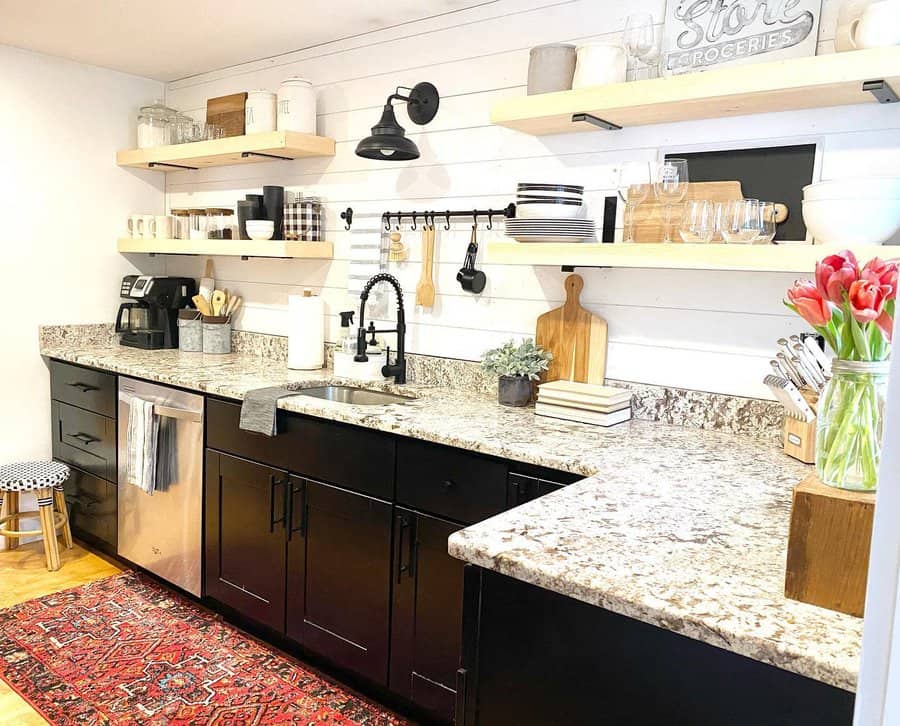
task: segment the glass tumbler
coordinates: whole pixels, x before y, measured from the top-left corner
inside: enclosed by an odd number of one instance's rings
[[[754,242],[756,244],[767,244],[772,242],[775,236],[777,228],[775,202],[769,202],[761,201],[759,206],[760,214],[760,234]]]
[[[722,235],[726,242],[732,244],[751,244],[759,237],[761,229],[760,208],[759,199],[743,199],[730,202],[727,207],[722,228]]]
[[[711,241],[715,232],[715,207],[709,200],[693,200],[686,203],[679,228],[679,234],[683,243],[698,244],[706,244]]]

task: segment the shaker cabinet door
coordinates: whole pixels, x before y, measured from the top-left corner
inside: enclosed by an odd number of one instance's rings
[[[454,710],[456,674],[459,667],[462,631],[463,577],[465,563],[450,556],[447,551],[447,538],[462,525],[397,507],[395,511],[393,612],[390,685],[392,689],[443,720],[450,721]]]
[[[293,511],[290,518],[291,540],[289,544],[287,634],[305,647],[322,655],[337,665],[383,685],[387,684],[389,627],[392,506],[384,501],[306,479],[292,484]]]
[[[206,594],[251,619],[280,632],[284,630],[285,596],[287,494],[290,482],[285,472],[224,454],[207,451],[206,512]]]

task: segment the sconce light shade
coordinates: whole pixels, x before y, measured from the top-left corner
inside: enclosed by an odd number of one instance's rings
[[[407,100],[408,115],[413,122],[419,125],[425,125],[435,117],[439,106],[439,95],[437,90],[431,83],[423,82],[411,89],[408,96],[399,95],[400,88],[388,98],[380,120],[371,130],[371,135],[360,141],[356,149],[356,154],[361,157],[377,160],[402,161],[419,158],[420,152],[415,143],[406,137],[404,128],[397,122],[392,104],[393,100]]]

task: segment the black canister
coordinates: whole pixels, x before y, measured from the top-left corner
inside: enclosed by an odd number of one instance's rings
[[[284,213],[284,187],[278,186],[263,186],[263,218],[273,221],[274,225],[274,230],[272,239],[280,240],[284,239],[283,219]]]
[[[255,200],[238,200],[237,205],[238,234],[239,239],[246,240],[250,239],[246,229],[246,224],[247,220],[263,219],[261,204]],[[256,197],[262,195],[252,195]]]
[[[262,194],[247,194],[244,198],[248,201],[252,201],[258,204],[261,211],[263,208],[264,200]]]

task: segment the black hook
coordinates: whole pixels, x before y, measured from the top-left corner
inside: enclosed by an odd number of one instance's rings
[[[348,207],[345,211],[340,214],[341,219],[346,220],[345,229],[349,231],[351,229],[353,217],[353,211],[352,207]]]
[[[491,230],[493,229],[492,222],[492,213],[489,212],[488,216],[489,218],[487,228],[487,230]]]
[[[446,223],[444,227],[445,230],[449,231],[451,227],[450,222],[450,212],[448,209],[446,212]]]
[[[389,232],[391,228],[390,221],[390,213],[384,213],[382,216],[382,222],[385,227],[385,231]]]
[[[412,221],[411,228],[414,232],[417,228],[416,223],[416,217],[417,215],[415,211],[412,214]]]
[[[477,227],[478,221],[478,212],[477,210],[473,210],[473,221],[475,226]]]

